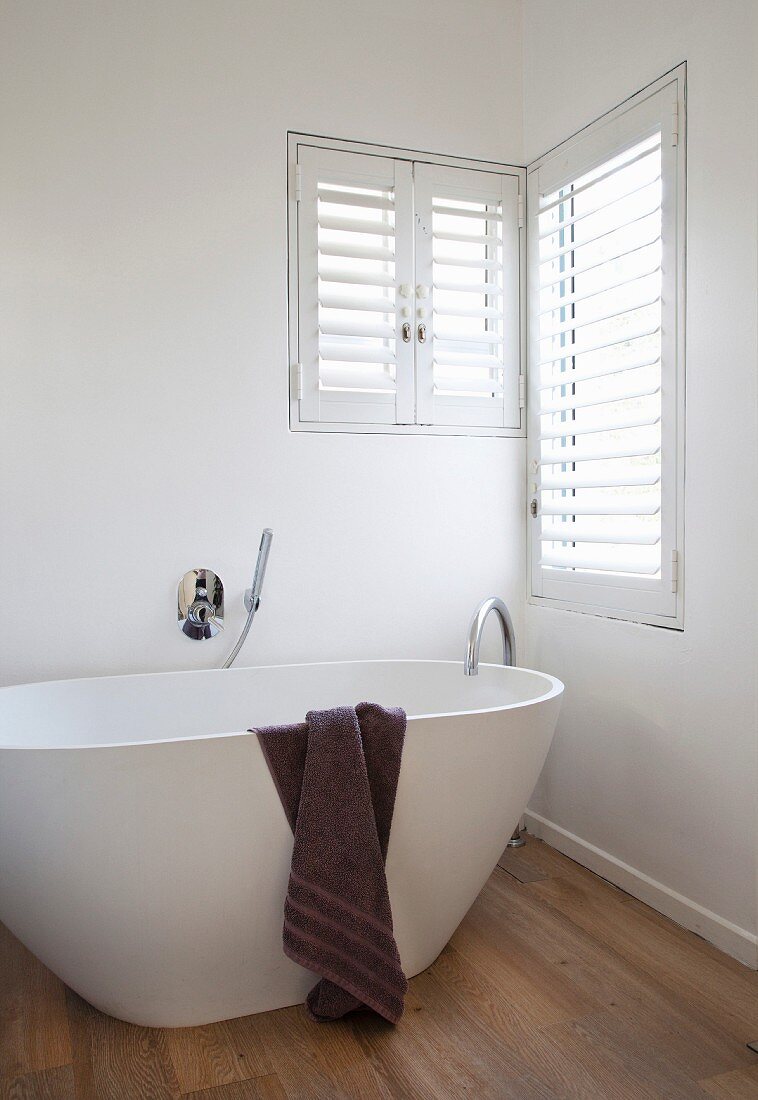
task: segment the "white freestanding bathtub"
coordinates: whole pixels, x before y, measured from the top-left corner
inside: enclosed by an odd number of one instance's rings
[[[553,736],[563,685],[551,676],[522,669],[480,664],[479,677],[465,677],[460,663],[431,661],[377,661],[200,671],[73,680],[8,687],[0,690],[0,918],[49,968],[98,1009],[125,1020],[150,1026],[198,1025],[302,1002],[316,978],[286,958],[281,947],[283,910],[293,838],[255,735],[247,727],[303,721],[306,711],[367,700],[406,709],[408,725],[386,868],[397,941],[406,975],[413,976],[433,962],[484,885],[532,792]]]

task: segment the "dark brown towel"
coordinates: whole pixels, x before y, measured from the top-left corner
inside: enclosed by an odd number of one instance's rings
[[[305,724],[257,729],[257,735],[295,837],[285,914],[283,942],[286,955],[322,977],[307,998],[308,1009],[314,1020],[333,1020],[366,1005],[394,1024],[401,1017],[407,987],[393,933],[392,916],[384,870],[407,718],[403,711],[362,702],[358,707],[309,712]]]

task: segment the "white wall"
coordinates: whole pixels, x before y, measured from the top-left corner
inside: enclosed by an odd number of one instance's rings
[[[688,242],[685,631],[681,633],[534,607],[527,610],[528,661],[565,679],[567,690],[557,735],[531,809],[548,823],[532,820],[551,840],[756,966],[756,854],[758,849],[756,679],[756,229],[756,65],[758,5],[752,0],[634,0],[530,0],[524,6],[524,89],[526,158],[531,160],[681,61],[688,60]]]
[[[518,0],[438,0],[433,22],[424,3],[362,0],[128,0],[6,0],[0,6],[0,87],[3,233],[0,470],[0,557],[8,616],[0,641],[0,682],[217,665],[234,642],[262,526],[276,530],[263,609],[240,661],[245,664],[380,655],[461,656],[468,619],[478,599],[499,591],[523,625],[522,441],[288,433],[286,317],[286,131],[291,129],[459,155],[522,163],[521,38]],[[175,622],[176,584],[186,568],[215,567],[226,584],[229,628],[223,638],[199,644],[182,637]]]

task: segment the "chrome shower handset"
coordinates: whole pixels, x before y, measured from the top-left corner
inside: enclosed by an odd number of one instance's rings
[[[256,565],[251,588],[245,591],[245,606],[248,611],[252,609],[257,610],[260,601],[270,549],[273,538],[273,531],[266,527],[262,533]]]
[[[247,617],[238,641],[227,659],[221,667],[225,669],[231,667],[246,639],[255,615],[259,607],[271,544],[273,539],[273,531],[266,527],[262,533],[257,560],[252,582],[252,587],[246,590],[244,596],[244,604],[247,611]]]

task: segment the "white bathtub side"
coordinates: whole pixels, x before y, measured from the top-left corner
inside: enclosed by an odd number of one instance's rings
[[[113,1016],[149,1026],[188,1026],[301,1003],[315,978],[285,958],[281,947],[282,913],[293,840],[255,735],[100,748],[0,750],[0,918],[50,968],[92,1004]],[[406,972],[412,976],[434,960],[481,889],[529,797],[549,747],[561,698],[503,711],[409,721],[387,866],[397,939]]]
[[[529,800],[550,746],[560,706],[560,695],[528,706],[465,716],[435,717],[414,722],[404,752],[387,861],[387,872],[396,938],[406,974],[411,977],[433,963],[484,886]]]

